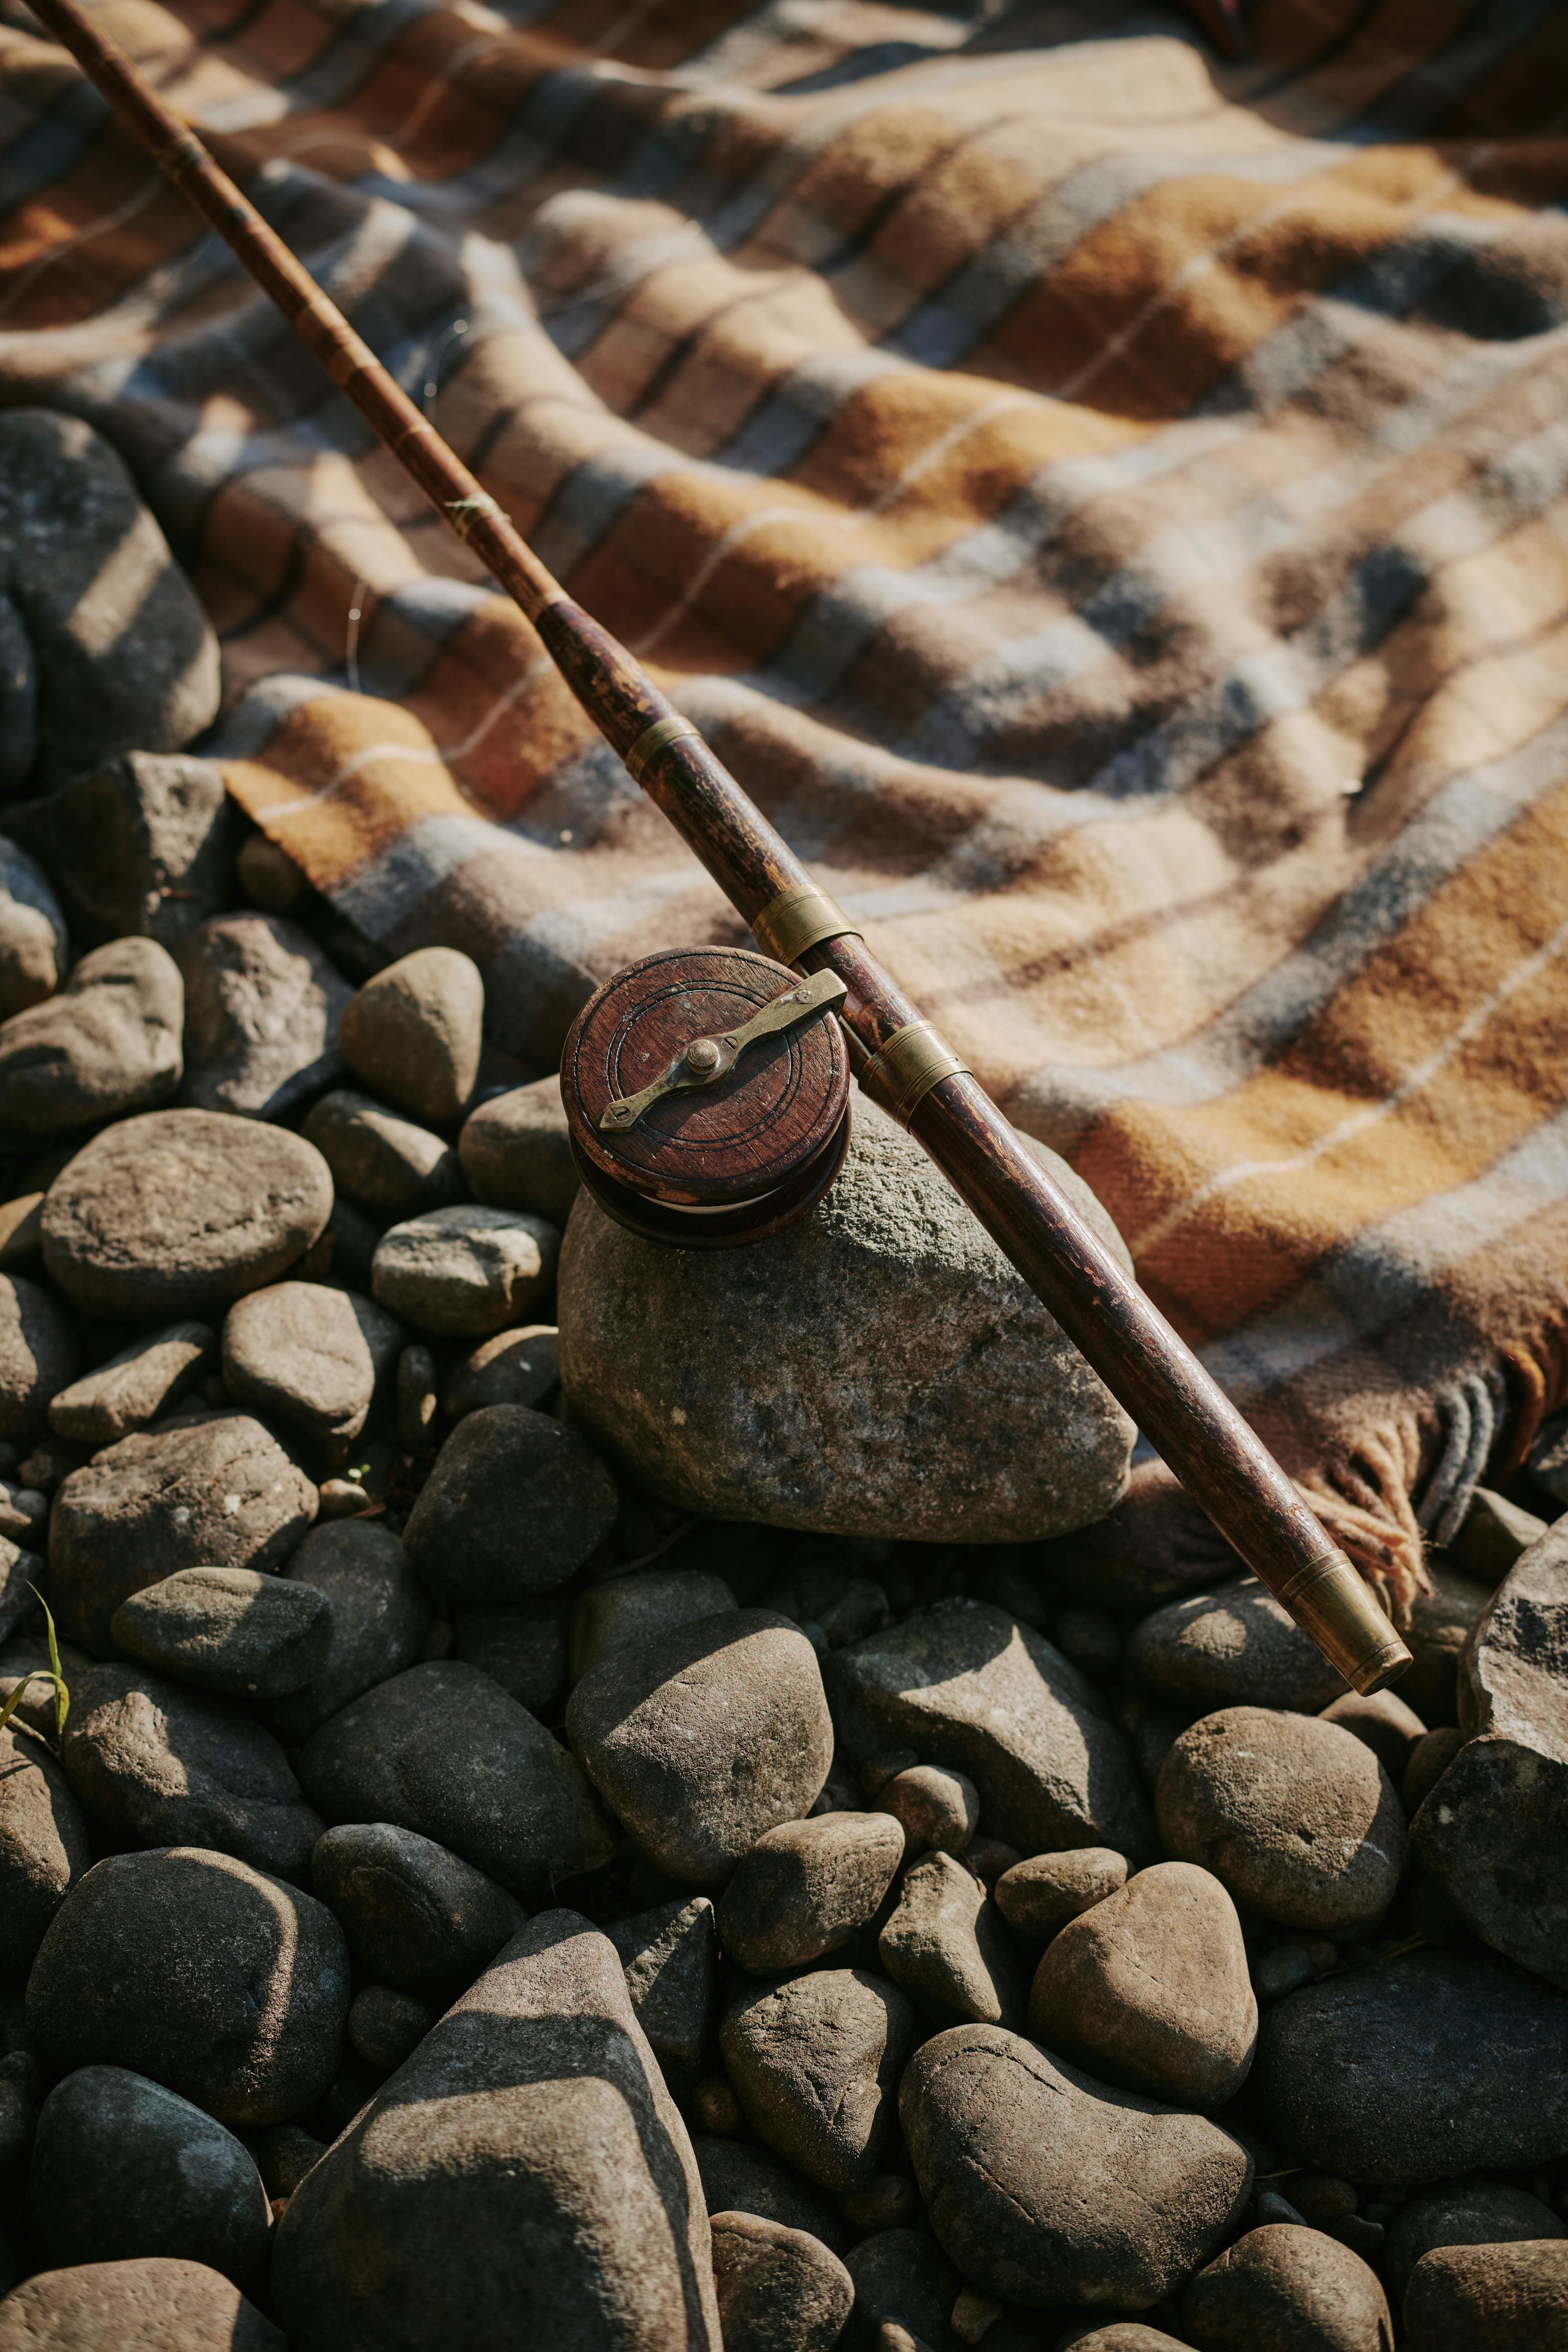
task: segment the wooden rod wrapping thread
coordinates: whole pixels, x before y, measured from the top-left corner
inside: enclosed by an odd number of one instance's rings
[[[29,5],[275,303],[433,504],[475,551],[533,625],[584,709],[769,950],[805,969],[831,969],[849,990],[842,1013],[857,1065],[896,1109],[1024,1277],[1239,1554],[1358,1691],[1375,1690],[1409,1663],[1409,1654],[1369,1589],[1217,1384],[1023,1145],[1008,1121],[941,1040],[700,736],[612,636],[569,598],[502,512],[195,136],[161,100],[133,65],[72,0],[31,0]]]

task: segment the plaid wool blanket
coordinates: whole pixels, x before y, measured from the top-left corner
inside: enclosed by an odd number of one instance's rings
[[[1340,1539],[1400,1598],[1486,1468],[1504,1475],[1568,1382],[1568,15],[1555,0],[1260,0],[1249,58],[1228,63],[1175,8],[998,0],[105,0],[103,20],[193,122],[576,595],[649,666],[1022,1128],[1063,1150],[1110,1206],[1149,1288],[1303,1482]],[[227,700],[213,752],[244,805],[359,927],[392,952],[445,940],[482,964],[497,1042],[542,1069],[592,984],[655,946],[742,936],[717,893],[593,733],[530,634],[61,54],[11,0],[0,11],[0,397],[86,416],[126,456],[221,633]]]

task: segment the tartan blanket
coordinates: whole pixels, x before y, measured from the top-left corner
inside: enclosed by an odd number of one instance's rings
[[[649,666],[1022,1128],[1065,1151],[1116,1215],[1143,1279],[1369,1571],[1407,1598],[1484,1471],[1502,1476],[1568,1387],[1568,15],[1548,0],[1259,0],[1248,58],[1225,61],[1189,16],[1118,0],[104,0],[104,21],[191,121],[575,594]],[[595,736],[531,635],[19,3],[0,8],[0,397],[86,416],[127,457],[221,634],[227,699],[216,742],[234,793],[347,916],[390,951],[449,940],[480,961],[497,1042],[542,1069],[592,984],[655,946],[742,936],[717,893]]]

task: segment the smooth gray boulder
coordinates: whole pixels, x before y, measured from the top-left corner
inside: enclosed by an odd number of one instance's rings
[[[837,1811],[782,1824],[764,1832],[741,1860],[718,1906],[718,1931],[725,1953],[750,1974],[761,1976],[800,1969],[838,1948],[871,1922],[896,1879],[903,1859],[904,1839],[898,1822],[878,1813]]]
[[[47,1928],[70,1888],[92,1864],[89,1828],[63,1770],[42,1739],[25,1732],[16,1719],[0,1733],[0,1978],[20,1978],[28,1970]]]
[[[48,1409],[49,1426],[57,1434],[96,1452],[144,1427],[165,1411],[216,1362],[217,1339],[210,1325],[184,1319],[137,1338],[52,1397]]]
[[[1352,2180],[1399,2184],[1444,2179],[1479,2168],[1514,2172],[1552,2160],[1568,2143],[1568,1998],[1550,1986],[1460,1946],[1412,1953],[1308,1985],[1268,2008],[1263,2015],[1249,2097],[1262,2128],[1299,2159]]]
[[[173,950],[189,932],[225,904],[232,893],[237,819],[219,765],[201,759],[150,751],[132,751],[77,773],[52,792],[6,809],[5,828],[47,871],[77,942],[93,946],[134,934],[146,937]]]
[[[26,2279],[0,2302],[0,2352],[289,2352],[283,2334],[226,2276],[207,2266],[178,2258],[151,2256],[43,2272]]]
[[[616,1576],[582,1592],[573,1611],[570,1637],[570,1672],[574,1682],[616,1649],[638,1644],[648,1636],[736,1609],[735,1595],[721,1578],[697,1570],[654,1568],[626,1575]]]
[[[821,2186],[836,2193],[867,2187],[878,2176],[893,2119],[893,2099],[914,2027],[914,2011],[903,1994],[885,1979],[861,1969],[821,1969],[735,1994],[723,2015],[720,2037],[724,2066],[746,2119],[767,2146]]]
[[[1022,1942],[1032,1947],[1048,1943],[1068,1922],[1116,1893],[1127,1882],[1127,1858],[1107,1848],[1090,1848],[1035,1855],[1010,1866],[997,1880],[993,1891],[996,1906],[1006,1924]]]
[[[1135,2093],[1110,2088],[1000,2026],[969,2024],[937,2034],[921,2046],[905,2072],[900,2094],[900,2120],[936,2237],[973,2284],[1001,2300],[1031,2307],[1141,2310],[1164,2298],[1216,2251],[1233,2228],[1251,2191],[1252,2162],[1242,2144],[1205,2118],[1166,2107]]]
[[[1434,2249],[1453,2245],[1489,2247],[1528,2241],[1568,2238],[1568,2227],[1544,2200],[1512,2182],[1476,2176],[1439,2183],[1408,2199],[1387,2225],[1383,2267],[1391,2302],[1398,2309],[1416,2263]]]
[[[1568,2336],[1568,2247],[1556,2238],[1501,2245],[1443,2247],[1426,2254],[1415,2267],[1403,2300],[1408,2352],[1555,2352]]]
[[[1394,1895],[1405,1860],[1407,1831],[1398,1794],[1372,1748],[1341,1727],[1314,1717],[1250,1706],[1234,1706],[1203,1717],[1176,1738],[1161,1769],[1155,1797],[1161,1832],[1169,1854],[1213,1872],[1235,1898],[1286,1927],[1348,1936],[1376,1924]]]
[[[497,1404],[467,1415],[443,1446],[406,1521],[405,1542],[410,1570],[455,1608],[510,1606],[558,1587],[589,1559],[614,1526],[618,1506],[615,1479],[581,1435],[543,1413],[519,1405]]]
[[[455,2342],[485,2352],[515,2343],[521,2313],[531,2336],[558,2352],[595,2352],[616,2344],[647,2352],[721,2352],[707,2213],[689,2140],[635,2016],[614,1948],[576,1914],[556,1909],[535,1917],[430,2032],[297,2189],[279,2228],[272,2286],[294,2352],[426,2352],[434,2342]]]
[[[855,2284],[847,2268],[831,2251],[809,2234],[744,2211],[729,2211],[710,2217],[712,2250],[724,2352],[834,2352],[855,2300]]]
[[[1040,1958],[1029,1997],[1029,2030],[1037,2039],[1070,2057],[1102,2079],[1199,2111],[1223,2106],[1237,2093],[1253,2062],[1258,2016],[1239,1918],[1218,1879],[1189,1864],[1172,1861],[1138,1873],[1121,1889],[1064,1926]]]
[[[110,442],[77,416],[24,405],[0,417],[0,592],[30,651],[36,684],[25,727],[16,711],[0,771],[0,791],[43,790],[121,751],[175,751],[212,720],[218,708],[219,660],[215,634],[123,459]]]
[[[1354,2251],[1321,2231],[1280,2221],[1248,2231],[1190,2281],[1182,2295],[1183,2327],[1203,2352],[1255,2352],[1259,2346],[1310,2346],[1320,2352],[1392,2352],[1393,2325],[1384,2292],[1375,2272]]]
[[[349,1960],[341,1930],[329,1910],[310,1895],[225,1853],[176,1848],[108,1855],[75,1885],[47,1933],[27,1981],[26,2020],[46,2055],[64,2071],[94,2064],[119,2065],[163,2083],[231,2126],[263,2125],[297,2114],[322,2094],[337,2070],[350,1997]]]
[[[476,1199],[489,1205],[528,1212],[563,1230],[581,1185],[572,1152],[558,1074],[552,1074],[488,1099],[471,1111],[463,1127],[458,1145],[464,1173]]]
[[[68,972],[71,950],[63,911],[43,867],[17,845],[0,837],[0,1022],[51,996]]]
[[[526,1213],[466,1203],[432,1209],[392,1226],[375,1247],[371,1285],[377,1300],[418,1328],[447,1338],[479,1337],[518,1322],[548,1293],[556,1273],[561,1237],[553,1226]]]
[[[115,1612],[110,1631],[119,1648],[132,1657],[173,1676],[239,1699],[267,1699],[297,1690],[317,1675],[328,1654],[333,1614],[325,1595],[304,1585],[251,1570],[203,1567],[178,1571],[127,1598]]]
[[[363,1433],[378,1390],[385,1392],[405,1338],[399,1324],[374,1301],[353,1291],[312,1281],[289,1280],[253,1291],[231,1306],[222,1329],[222,1367],[225,1388],[235,1401],[272,1417],[318,1445],[341,1445]]]
[[[182,2258],[222,2272],[252,2299],[265,2298],[268,2268],[270,2217],[267,2194],[250,2153],[230,2131],[195,2104],[149,2078],[116,2065],[89,2065],[66,2075],[50,2092],[40,2113],[27,2181],[28,2216],[38,2254],[45,2268],[153,2256]]]
[[[0,1024],[0,1133],[43,1137],[153,1108],[174,1095],[181,1078],[184,992],[179,971],[166,950],[150,940],[127,937],[84,954],[59,992]]]
[[[567,1737],[592,1782],[650,1863],[679,1884],[703,1885],[721,1883],[766,1830],[806,1816],[824,1785],[833,1756],[832,1728],[816,1654],[797,1627],[764,1610],[730,1612],[649,1636],[636,1647],[614,1651],[577,1683],[567,1709]]]
[[[640,2025],[668,2081],[677,2090],[689,2091],[701,2073],[711,2032],[719,1983],[718,1953],[713,1906],[706,1896],[676,1900],[647,1912],[609,1923],[605,1930],[621,1959],[630,1999]]]
[[[79,1339],[68,1309],[50,1287],[20,1274],[0,1274],[0,1439],[28,1443],[43,1431],[51,1399],[70,1381],[79,1360]]]
[[[351,994],[350,984],[306,931],[289,920],[259,912],[226,912],[202,925],[181,941],[176,956],[185,985],[184,1071],[180,1099],[196,1108],[268,1119],[279,1118],[332,1083],[343,1069],[336,1041],[337,1021]]]
[[[509,1328],[479,1340],[463,1354],[447,1375],[441,1397],[442,1409],[453,1422],[489,1405],[502,1403],[538,1408],[545,1406],[559,1385],[559,1332],[554,1324],[534,1324]]]
[[[1222,1587],[1171,1601],[1142,1619],[1129,1638],[1124,1664],[1131,1679],[1182,1706],[1209,1712],[1241,1704],[1316,1714],[1345,1691],[1343,1678],[1264,1585],[1247,1576]]]
[[[479,1069],[484,1009],[483,982],[472,959],[451,947],[437,946],[416,950],[387,965],[361,987],[344,1011],[339,1029],[343,1054],[357,1076],[376,1094],[435,1128],[449,1125],[458,1118],[472,1093]]]
[[[101,1658],[117,1654],[110,1625],[117,1609],[132,1595],[184,1568],[208,1565],[268,1570],[289,1557],[315,1517],[318,1490],[261,1423],[245,1413],[206,1415],[182,1428],[135,1433],[106,1449],[61,1482],[48,1524],[51,1601],[63,1633]]]
[[[1469,1735],[1419,1809],[1413,1832],[1416,1855],[1473,1932],[1503,1954],[1568,1990],[1568,1519],[1560,1520],[1516,1560],[1482,1614],[1460,1666],[1459,1705],[1462,1729]]]
[[[72,1790],[88,1816],[122,1837],[133,1837],[146,1847],[212,1848],[301,1884],[308,1875],[310,1853],[325,1824],[302,1799],[299,1782],[279,1742],[264,1726],[226,1697],[172,1680],[149,1667],[100,1665],[83,1677],[73,1700],[61,1745],[62,1762]]]
[[[279,1278],[315,1242],[327,1224],[332,1203],[331,1177],[322,1158],[304,1139],[281,1129],[220,1113],[174,1108],[120,1120],[89,1141],[56,1178],[46,1197],[42,1223],[45,1265],[53,1278],[84,1311],[118,1320],[159,1322],[187,1315],[209,1318],[237,1297]]]
[[[462,1200],[464,1188],[457,1155],[441,1136],[398,1116],[370,1097],[341,1088],[322,1097],[309,1112],[302,1131],[329,1164],[337,1190],[383,1225]]]
[[[997,2022],[1019,2028],[1024,2021],[1024,1976],[1011,1941],[984,1887],[962,1864],[945,1853],[932,1853],[917,1861],[904,1874],[897,1904],[877,1939],[882,1968],[925,2015],[940,2023]]]
[[[372,1979],[411,1989],[441,1988],[456,1981],[470,1982],[523,1924],[524,1914],[513,1895],[479,1870],[431,1839],[389,1822],[342,1824],[326,1831],[312,1851],[312,1890],[339,1920],[356,1967]]]
[[[300,1769],[307,1793],[333,1822],[390,1822],[433,1838],[518,1893],[542,1895],[552,1882],[599,1867],[611,1857],[613,1836],[576,1759],[533,1717],[479,1668],[450,1660],[416,1665],[370,1690],[314,1733],[300,1754]]]
[[[1154,1829],[1131,1748],[1096,1686],[1038,1633],[991,1603],[959,1598],[913,1612],[897,1625],[832,1653],[823,1668],[842,1751],[858,1762],[886,1749],[912,1748],[921,1760],[954,1766],[978,1788],[986,1832],[1029,1853],[1081,1845],[1108,1846],[1131,1858],[1154,1857]]]
[[[289,1744],[300,1744],[356,1698],[415,1664],[433,1615],[428,1593],[409,1571],[400,1539],[377,1519],[352,1518],[318,1524],[304,1536],[281,1571],[279,1583],[300,1585],[321,1593],[331,1608],[331,1631],[323,1660],[309,1682],[269,1702],[265,1714],[273,1730]]]
[[[844,1171],[821,1203],[784,1232],[744,1250],[674,1251],[626,1232],[583,1193],[572,1210],[558,1284],[563,1390],[577,1412],[652,1494],[704,1515],[853,1535],[973,1544],[1042,1538],[1101,1517],[1122,1493],[1133,1433],[1131,1423],[919,1146],[870,1105],[859,1104]],[[1067,1166],[1046,1153],[1052,1175],[1120,1255],[1122,1247],[1105,1212]]]

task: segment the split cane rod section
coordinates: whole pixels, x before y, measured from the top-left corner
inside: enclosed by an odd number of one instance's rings
[[[472,548],[534,626],[584,710],[723,890],[774,965],[836,976],[844,992],[826,1018],[840,1022],[861,1087],[907,1126],[1230,1543],[1358,1691],[1381,1687],[1410,1657],[1370,1590],[1216,1383],[1029,1153],[1005,1118],[700,738],[615,639],[567,596],[500,510],[194,134],[73,0],[29,0],[35,15],[72,55],[159,165],[231,247],[426,496]],[[795,1181],[808,1186],[824,1169],[814,1160]],[[825,1106],[832,1094],[829,1055],[821,1078]]]

